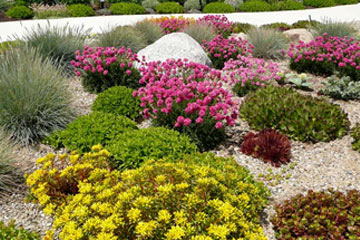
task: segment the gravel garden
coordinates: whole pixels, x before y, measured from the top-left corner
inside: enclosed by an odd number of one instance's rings
[[[258,27],[248,24],[231,22],[223,15],[207,15],[196,20],[189,17],[171,17],[149,18],[130,26],[122,26],[95,35],[83,27],[58,26],[36,27],[29,29],[23,39],[0,43],[0,239],[62,239],[67,240],[114,239],[222,240],[309,239],[360,240],[360,24],[326,20],[321,21],[303,20],[293,24],[277,23]]]

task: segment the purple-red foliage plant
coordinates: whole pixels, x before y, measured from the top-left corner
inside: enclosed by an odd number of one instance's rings
[[[291,44],[286,54],[291,58],[290,68],[299,72],[309,72],[315,74],[328,76],[333,75],[335,71],[339,72],[340,76],[349,76],[354,81],[360,81],[360,41],[350,38],[345,37],[345,38],[329,36],[325,34],[323,36],[319,36],[314,40],[308,43],[300,41],[298,45]]]
[[[131,51],[131,49],[127,49],[124,47],[117,49],[114,47],[105,47],[107,48],[99,47],[93,48],[85,46],[82,54],[79,49],[75,52],[76,58],[76,62],[74,59],[71,63],[75,70],[76,76],[82,76],[82,83],[87,90],[98,93],[105,90],[110,87],[120,85],[135,89],[140,87],[139,81],[140,75],[139,71],[133,66],[135,62],[140,62],[136,54]]]
[[[247,56],[251,55],[253,46],[245,40],[238,38],[230,37],[232,38],[225,38],[221,35],[219,35],[209,42],[204,42],[203,47],[208,53],[209,57],[213,64],[216,69],[222,69],[225,63],[231,59],[237,59],[238,56]]]
[[[238,103],[232,100],[232,96],[228,91],[223,88],[223,83],[227,82],[227,78],[222,75],[220,71],[213,69],[201,64],[190,62],[186,59],[173,60],[170,59],[164,62],[154,62],[146,63],[140,70],[143,76],[139,82],[147,85],[134,92],[134,96],[140,97],[141,105],[144,109],[143,113],[145,118],[152,118],[155,124],[168,127],[189,135],[202,150],[207,149],[211,149],[225,138],[224,126],[233,126],[238,115]]]
[[[277,132],[276,130],[270,129],[265,129],[257,134],[251,132],[246,135],[243,143],[241,147],[241,152],[247,155],[250,155],[256,158],[260,158],[265,162],[270,162],[273,166],[278,167],[282,164],[286,164],[290,162],[291,150],[291,144],[287,136]]]
[[[245,95],[249,90],[255,90],[260,87],[264,87],[271,79],[279,80],[281,78],[278,76],[279,68],[277,64],[271,61],[266,62],[264,59],[238,55],[236,60],[231,59],[225,63],[223,70],[229,71],[230,82],[229,83],[230,85],[234,84],[235,85],[233,90],[241,97]]]

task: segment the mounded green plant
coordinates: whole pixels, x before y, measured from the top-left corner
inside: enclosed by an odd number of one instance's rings
[[[353,23],[349,22],[333,21],[335,20],[328,19],[324,19],[321,23],[314,26],[310,27],[310,30],[314,37],[321,36],[322,36],[326,33],[328,36],[339,37],[355,37],[357,32],[355,28]]]
[[[330,189],[328,191],[316,192],[309,190],[306,195],[299,194],[289,200],[284,201],[282,204],[275,206],[276,215],[270,220],[274,226],[276,239],[347,239],[352,240],[359,239],[360,235],[360,226],[359,222],[360,214],[360,192],[356,190],[351,190],[346,193],[344,193]]]
[[[189,35],[199,43],[199,44],[203,44],[204,41],[209,42],[218,35],[216,31],[212,25],[200,23],[194,23],[196,24],[191,24],[186,27],[185,26],[184,32]]]
[[[21,43],[21,41],[17,40],[13,41],[9,41],[1,42],[0,45],[0,54],[4,51],[6,51],[12,48],[14,48],[18,47]]]
[[[139,120],[140,116],[140,113],[142,109],[140,106],[140,100],[132,95],[135,90],[122,86],[116,86],[108,89],[102,92],[98,95],[91,108],[94,111],[110,113],[127,117],[132,120]]]
[[[343,5],[353,4],[357,4],[358,2],[358,0],[335,0],[336,4]]]
[[[179,3],[175,2],[165,2],[158,4],[156,7],[156,12],[159,13],[183,13],[184,11],[184,9]]]
[[[235,8],[231,5],[221,2],[213,2],[204,6],[203,11],[203,13],[231,13],[235,12]]]
[[[310,96],[301,95],[291,88],[269,86],[264,88],[259,89],[255,92],[251,92],[247,95],[245,100],[240,107],[239,113],[241,117],[249,123],[250,127],[259,131],[266,128],[273,128],[295,140],[304,142],[309,141],[313,142],[326,141],[330,141],[343,136],[348,132],[350,125],[347,115],[338,105],[331,104],[323,100],[314,98]]]
[[[351,129],[351,137],[353,138],[352,147],[354,150],[360,152],[360,125],[359,123],[355,123],[357,124]]]
[[[119,26],[121,27],[114,28],[108,31],[104,31],[97,36],[97,41],[95,41],[96,46],[109,47],[113,47],[118,48],[123,47],[130,48],[133,52],[137,52],[143,48],[146,47],[147,43],[146,36],[133,27],[127,26]]]
[[[89,152],[92,146],[99,144],[106,146],[109,141],[115,139],[119,135],[127,131],[136,130],[137,128],[136,123],[124,116],[118,116],[110,113],[98,112],[94,112],[88,115],[81,116],[74,121],[67,125],[66,129],[55,132],[45,139],[44,143],[48,144],[55,148],[64,147],[72,151],[76,150],[80,153]]]
[[[139,237],[146,239],[179,239],[183,238],[196,239],[231,239],[236,238],[265,240],[260,223],[260,215],[268,202],[269,192],[262,183],[255,182],[248,170],[237,165],[233,159],[220,158],[209,154],[197,155],[186,160],[173,163],[162,160],[157,161],[149,160],[139,169],[120,172],[116,170],[110,171],[106,163],[109,158],[107,151],[94,145],[93,151],[81,157],[77,155],[59,155],[65,166],[61,169],[52,167],[56,157],[53,153],[37,161],[42,165],[41,169],[29,176],[27,182],[46,212],[55,215],[53,230],[46,237],[51,237],[58,227],[60,239],[76,238],[77,231],[73,232],[72,227],[75,223],[79,231],[90,239],[135,239]],[[109,231],[98,223],[105,221],[113,230]],[[72,185],[79,186],[77,191],[73,193],[69,189]],[[64,189],[59,189],[62,185],[68,187]],[[97,210],[86,211],[90,207]],[[49,188],[38,188],[45,185]],[[70,184],[62,184],[69,182],[74,184]]]
[[[284,0],[286,1],[281,1],[276,3],[272,5],[273,9],[273,10],[277,11],[286,10],[300,10],[305,9],[305,8],[302,2],[295,0]]]
[[[253,56],[260,58],[275,59],[281,59],[285,56],[283,55],[282,50],[287,48],[288,44],[288,40],[284,34],[280,32],[273,29],[263,28],[252,28],[247,32],[248,40],[254,47],[252,51]]]
[[[6,12],[9,8],[11,8],[12,5],[9,1],[5,0],[0,0],[0,13]]]
[[[120,2],[118,3],[112,4],[109,8],[113,15],[126,15],[141,14],[145,14],[146,12],[145,8],[144,7],[140,5],[135,3]]]
[[[281,22],[277,22],[277,23],[266,24],[261,26],[261,27],[274,29],[283,32],[281,31],[285,31],[291,29],[291,26],[289,24]]]
[[[7,225],[3,223],[5,222],[0,221],[0,233],[1,239],[8,240],[40,240],[41,238],[39,234],[31,232],[28,231],[23,228],[17,228],[14,220],[11,220]]]
[[[15,6],[6,11],[6,16],[9,18],[28,19],[33,17],[33,11],[27,7],[25,6]]]
[[[315,26],[319,24],[321,24],[321,23],[315,20],[300,20],[296,22],[291,25],[291,26],[293,29],[298,28],[309,28]]]
[[[175,160],[180,159],[186,154],[197,152],[197,146],[191,142],[190,138],[185,135],[181,135],[179,132],[162,127],[151,127],[129,132],[119,135],[112,140],[106,148],[111,153],[112,157],[110,161],[111,165],[119,170],[137,168],[145,161],[150,159],[157,160],[165,157],[169,160],[175,161]]]
[[[14,189],[19,187],[23,182],[23,175],[19,169],[14,165],[15,161],[15,146],[6,135],[3,130],[0,129],[0,200],[2,196],[6,196],[11,193],[12,193]],[[1,233],[1,226],[0,227],[0,236],[2,236]]]
[[[146,40],[146,44],[149,45],[153,43],[157,40],[161,38],[164,34],[160,25],[153,22],[144,20],[145,21],[140,21],[135,24],[134,27],[136,31],[143,34],[143,35]]]
[[[12,49],[1,54],[0,59],[0,127],[4,128],[5,132],[9,134],[12,139],[18,142],[22,145],[29,145],[37,142],[55,130],[64,128],[74,117],[73,111],[70,106],[71,100],[71,96],[68,90],[68,81],[62,75],[58,66],[49,59],[41,57],[38,50],[34,49],[23,48],[19,49]]]
[[[82,4],[73,4],[68,6],[69,13],[71,17],[83,17],[94,16],[95,14],[95,12],[90,6]]]
[[[316,8],[331,7],[336,5],[335,1],[333,0],[303,0],[303,4],[306,6],[308,6]]]
[[[245,33],[255,26],[248,23],[243,23],[235,22],[234,24],[233,22],[232,28],[232,32],[234,33],[238,33],[242,32]]]
[[[325,82],[323,82],[324,88],[320,90],[320,93],[328,96],[335,99],[349,100],[360,99],[360,82],[356,82],[352,81],[350,77],[346,76],[346,77],[337,78],[333,76],[327,79],[329,80]]]
[[[241,5],[240,5],[238,9],[239,11],[248,12],[261,12],[270,11],[272,10],[272,6],[268,3],[264,1],[256,0],[252,0],[254,1],[247,1]]]
[[[77,4],[89,5],[91,2],[91,0],[60,0],[60,2],[68,5]],[[54,0],[46,0],[49,1],[54,1],[55,3],[58,1]],[[36,0],[39,1],[45,1],[43,0]]]
[[[90,34],[90,29],[86,29],[82,26],[77,26],[73,27],[69,25],[61,26],[51,26],[50,22],[44,27],[39,25],[26,30],[26,32],[22,38],[25,43],[25,45],[32,48],[36,48],[40,55],[44,57],[49,57],[54,64],[58,64],[62,66],[65,75],[71,75],[73,72],[73,68],[70,62],[75,59],[75,50],[82,49],[85,43],[86,35]]]

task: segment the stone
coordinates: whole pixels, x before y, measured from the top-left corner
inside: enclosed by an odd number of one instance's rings
[[[198,42],[185,33],[172,33],[164,36],[152,44],[143,49],[138,52],[138,57],[141,61],[144,55],[147,62],[156,61],[164,61],[168,59],[182,59],[186,58],[190,61],[203,64],[205,65],[212,66],[212,63],[203,49]]]
[[[231,37],[233,37],[237,39],[239,38],[245,40],[249,39],[248,38],[247,34],[246,34],[242,32],[238,33],[235,33],[231,34]]]
[[[290,41],[295,43],[301,41],[307,43],[313,40],[314,39],[310,31],[304,28],[301,28],[297,29],[291,29],[283,32],[288,38]]]

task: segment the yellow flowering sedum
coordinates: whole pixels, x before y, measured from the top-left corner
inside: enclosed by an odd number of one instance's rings
[[[267,195],[254,183],[248,180],[248,173],[237,169],[236,165],[229,164],[221,168],[216,168],[209,165],[190,164],[184,160],[176,163],[170,163],[163,160],[146,162],[141,168],[121,172],[109,169],[105,161],[110,155],[99,146],[94,146],[93,152],[85,154],[81,157],[74,153],[69,156],[61,156],[63,162],[67,164],[66,167],[57,170],[52,178],[49,174],[55,167],[55,155],[50,155],[39,160],[40,164],[46,164],[46,168],[29,175],[27,181],[34,195],[43,206],[46,213],[55,215],[53,230],[48,232],[46,239],[52,239],[53,232],[60,229],[59,238],[65,240],[105,239],[150,240],[265,240],[259,221],[258,215],[265,205]],[[60,182],[70,179],[77,184],[74,192],[63,192],[51,185],[55,181]]]

